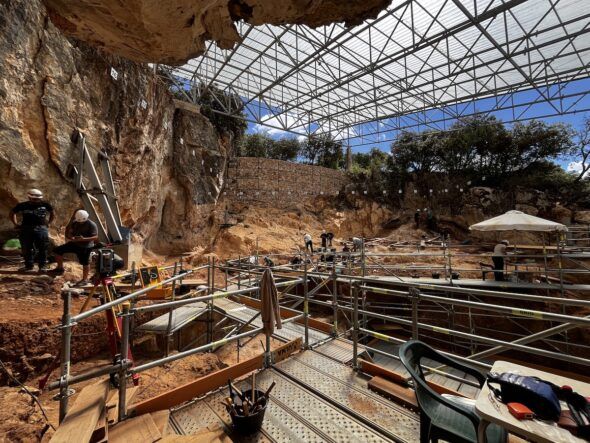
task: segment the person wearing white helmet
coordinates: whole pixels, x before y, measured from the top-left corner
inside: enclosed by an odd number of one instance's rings
[[[98,231],[96,223],[90,220],[88,212],[82,209],[78,209],[74,214],[73,218],[68,225],[65,233],[66,243],[54,249],[57,266],[54,272],[59,273],[64,273],[63,262],[63,255],[66,253],[72,253],[76,255],[83,268],[83,275],[82,279],[77,285],[82,286],[88,284],[88,280],[90,269],[90,254],[93,247],[98,238]]]
[[[27,193],[28,201],[22,202],[16,205],[10,212],[9,217],[17,229],[19,229],[19,238],[23,257],[26,265],[19,271],[29,271],[33,269],[35,257],[39,268],[39,272],[45,272],[47,267],[48,226],[54,220],[54,210],[51,204],[43,199],[43,193],[37,189],[30,189]]]
[[[494,264],[494,275],[496,281],[504,281],[504,276],[505,258],[507,254],[507,248],[509,245],[509,240],[503,240],[495,246],[493,251],[492,260]]]

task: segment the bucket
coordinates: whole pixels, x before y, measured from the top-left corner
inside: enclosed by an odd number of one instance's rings
[[[260,410],[253,414],[247,416],[237,415],[231,415],[233,426],[236,433],[243,435],[248,435],[257,432],[261,429],[264,418],[265,411],[267,407],[267,401],[265,398],[263,405]],[[252,389],[243,391],[244,397],[251,399],[252,397]],[[256,389],[256,399],[264,396],[264,391]],[[234,397],[234,401],[239,401],[236,395]]]

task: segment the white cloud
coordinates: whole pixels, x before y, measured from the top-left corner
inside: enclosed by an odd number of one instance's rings
[[[327,122],[326,124],[320,126],[315,133],[318,134],[330,134],[334,140],[345,140],[349,137],[353,137],[357,135],[357,132],[355,128],[348,128],[340,130],[336,129],[330,130],[330,126]]]
[[[280,129],[285,126],[290,127],[290,131],[301,134],[306,134],[305,125],[299,125],[300,121],[295,114],[289,113],[286,114],[282,114],[278,116],[270,114],[267,114],[261,117],[262,124],[256,124],[254,128],[256,132],[264,132],[272,136],[287,135],[290,132]]]
[[[581,160],[576,162],[574,161],[575,162],[570,162],[567,166],[566,170],[569,172],[573,172],[580,173],[583,169]],[[585,172],[584,176],[588,176],[590,174],[590,170]]]

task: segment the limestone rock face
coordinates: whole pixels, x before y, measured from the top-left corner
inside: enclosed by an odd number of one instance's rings
[[[179,64],[204,52],[206,40],[213,40],[222,48],[231,48],[240,38],[233,21],[242,20],[254,24],[306,24],[315,27],[336,22],[344,22],[348,25],[357,24],[370,17],[374,17],[389,4],[390,0],[171,0],[164,1],[149,0],[44,0],[54,24],[65,33],[112,53],[124,56],[134,61]]]
[[[40,188],[56,209],[57,217],[51,234],[56,240],[72,213],[81,203],[74,186],[66,177],[68,165],[77,163],[79,153],[69,139],[74,128],[78,128],[87,136],[87,145],[94,156],[102,149],[110,156],[124,226],[132,227],[136,240],[160,248],[163,253],[187,251],[196,245],[186,241],[209,241],[209,225],[203,222],[209,218],[210,205],[216,201],[222,181],[227,152],[232,140],[220,138],[207,119],[200,114],[177,109],[167,87],[145,66],[103,53],[80,43],[69,41],[51,23],[40,1],[15,0],[0,3],[0,133],[0,233],[2,238],[14,235],[7,213],[18,201],[24,201],[28,188]],[[172,232],[184,242],[160,242],[160,235],[170,237]],[[167,222],[166,231],[162,231],[162,220]],[[181,137],[187,141],[183,146],[179,142]],[[198,226],[204,229],[195,235]]]

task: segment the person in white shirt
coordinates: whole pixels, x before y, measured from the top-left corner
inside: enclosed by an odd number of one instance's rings
[[[306,233],[304,236],[305,249],[313,254],[313,247],[312,238],[310,234]]]
[[[351,239],[353,244],[353,252],[357,252],[361,250],[363,242],[361,238],[356,237],[352,237]]]
[[[508,240],[503,240],[495,246],[494,251],[492,256],[492,260],[494,264],[494,275],[496,281],[504,281],[504,270],[506,251],[509,244]]]

